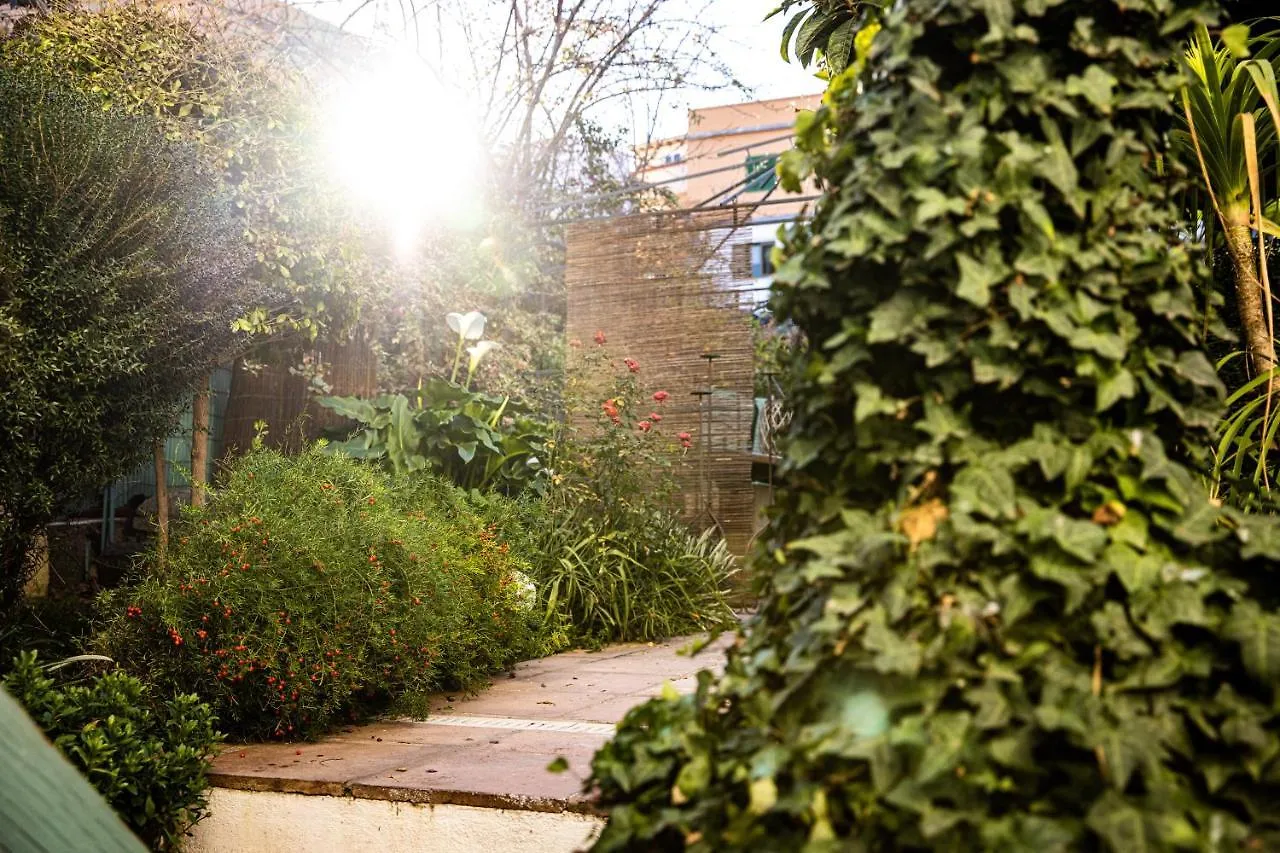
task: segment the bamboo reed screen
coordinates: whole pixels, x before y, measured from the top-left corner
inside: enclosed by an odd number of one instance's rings
[[[668,438],[688,431],[694,442],[675,471],[686,520],[698,529],[719,528],[733,553],[744,554],[754,533],[755,514],[752,483],[753,361],[750,315],[734,285],[751,275],[742,267],[743,247],[750,244],[749,211],[723,208],[642,214],[572,224],[566,231],[567,336],[590,348],[597,330],[606,333],[610,354],[638,359],[646,384],[669,392],[661,428]]]

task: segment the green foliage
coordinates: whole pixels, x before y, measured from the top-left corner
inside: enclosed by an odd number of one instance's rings
[[[574,644],[596,646],[611,642],[655,641],[732,625],[734,615],[725,598],[737,569],[736,560],[713,530],[697,535],[663,509],[624,515],[620,524],[607,526],[589,512],[590,503],[572,503],[553,493],[549,497],[520,500],[513,517],[501,528],[512,548],[529,555],[545,626],[562,628]]]
[[[107,109],[151,117],[170,139],[187,141],[224,181],[259,288],[259,297],[239,317],[239,329],[253,334],[296,329],[313,336],[324,328],[343,331],[357,319],[361,300],[379,295],[381,279],[373,273],[353,237],[355,223],[328,189],[325,168],[318,155],[308,90],[288,52],[265,49],[268,37],[246,20],[218,19],[235,13],[204,4],[205,27],[162,5],[109,1],[90,9],[59,3],[49,12],[24,17],[13,37],[0,40],[0,63],[57,78]]]
[[[107,624],[97,640],[101,651],[155,682],[197,692],[214,706],[228,731],[247,737],[297,738],[317,735],[350,714],[393,701],[413,712],[429,690],[476,686],[488,674],[543,651],[524,563],[496,540],[494,526],[454,487],[435,478],[393,479],[371,466],[313,448],[294,458],[259,449],[236,463],[206,508],[188,512],[174,529],[164,565],[153,564],[140,584],[105,595],[102,605]]]
[[[210,707],[191,694],[160,702],[143,682],[116,670],[99,675],[83,685],[64,685],[45,675],[33,651],[18,657],[3,684],[65,756],[89,780],[139,838],[158,851],[179,849],[184,834],[207,813],[208,773],[220,739]]]
[[[781,49],[782,60],[790,62],[793,55],[804,67],[819,61],[826,74],[837,74],[852,68],[859,70],[864,66],[868,49],[879,28],[879,21],[890,4],[889,0],[863,0],[853,3],[842,0],[782,0],[781,4],[769,17],[791,13],[783,30]]]
[[[72,595],[64,597],[40,597],[23,600],[5,614],[0,627],[0,677],[7,673],[9,664],[22,652],[33,651],[43,657],[57,660],[81,653],[92,630],[93,604],[91,599]]]
[[[598,345],[583,354],[570,379],[567,392],[571,407],[569,422],[552,444],[549,463],[551,483],[543,502],[524,502],[527,513],[516,526],[523,538],[513,543],[518,551],[530,554],[544,614],[550,624],[561,613],[576,642],[588,643],[653,640],[728,625],[734,617],[724,597],[736,568],[734,559],[711,533],[696,537],[676,518],[670,469],[680,449],[663,431],[664,392],[645,386],[642,365],[628,358],[614,370],[606,346]],[[688,436],[677,436],[677,442],[689,446]]]
[[[332,450],[359,458],[383,460],[397,476],[431,469],[467,489],[496,490],[513,495],[529,487],[540,493],[545,486],[543,462],[549,428],[517,401],[470,390],[474,379],[487,354],[501,346],[483,339],[486,315],[473,311],[466,314],[450,313],[446,316],[455,338],[450,378],[420,379],[412,400],[403,394],[367,400],[350,397],[324,397],[318,403],[364,426],[363,432],[348,440],[332,446]],[[467,367],[464,385],[456,381],[465,361]]]
[[[1280,553],[1280,519],[1221,508],[1208,499],[1199,475],[1223,390],[1199,343],[1193,283],[1203,272],[1179,211],[1193,165],[1167,158],[1173,99],[1183,81],[1174,57],[1196,21],[1210,20],[1211,5],[1167,0],[904,0],[888,11],[863,78],[837,77],[818,113],[801,119],[791,179],[807,169],[830,193],[810,224],[794,229],[776,279],[778,317],[793,320],[813,345],[792,365],[792,431],[770,562],[763,559],[765,601],[720,679],[703,675],[697,694],[637,708],[594,762],[594,779],[611,819],[596,850],[1263,850],[1280,844],[1276,640],[1280,633],[1273,570]]]
[[[558,270],[554,263],[537,255],[555,243],[529,233],[507,213],[495,213],[483,228],[472,234],[436,233],[426,239],[413,261],[426,272],[410,297],[369,315],[382,359],[379,369],[380,386],[389,391],[409,394],[428,378],[450,378],[458,336],[440,320],[460,304],[472,307],[487,316],[486,336],[501,345],[477,367],[470,388],[520,400],[543,415],[558,410],[564,366],[563,295],[560,278],[539,271],[539,264]]]
[[[792,351],[797,343],[795,336],[779,329],[776,323],[753,318],[752,323],[753,361],[755,371],[754,380],[754,388],[756,397],[766,397],[775,392],[778,378],[783,374],[785,366],[791,358]]]
[[[61,89],[50,80],[0,66],[0,161],[5,164],[0,190],[0,424],[0,609],[14,599],[28,571],[25,558],[30,535],[71,500],[134,467],[149,449],[152,438],[170,431],[183,395],[237,343],[229,325],[253,295],[244,286],[248,260],[215,179],[184,149],[165,142],[151,123],[103,111],[96,102]]]
[[[511,400],[473,391],[441,378],[428,379],[412,401],[403,394],[381,396],[372,400],[331,397],[319,398],[318,403],[363,425],[363,431],[347,441],[332,445],[332,450],[355,457],[382,461],[397,475],[431,470],[460,486],[516,494],[528,487],[540,492],[546,484],[540,456],[544,456],[548,427]]]

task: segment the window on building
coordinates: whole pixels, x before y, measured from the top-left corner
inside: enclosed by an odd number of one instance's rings
[[[778,155],[747,155],[746,160],[746,169],[748,181],[745,186],[745,192],[762,192],[774,189],[777,184],[776,168],[778,160]]]
[[[751,278],[756,279],[772,276],[775,270],[772,258],[772,250],[775,244],[771,242],[751,244]]]

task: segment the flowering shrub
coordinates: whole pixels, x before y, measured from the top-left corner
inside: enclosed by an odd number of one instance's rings
[[[107,595],[101,603],[108,623],[97,640],[102,651],[156,681],[197,692],[213,704],[228,730],[242,736],[292,738],[316,735],[343,717],[393,700],[410,712],[431,689],[475,686],[486,674],[543,651],[522,576],[525,568],[462,491],[429,475],[396,480],[372,466],[314,449],[294,458],[259,449],[238,462],[205,508],[189,511],[172,534],[165,565],[155,565],[141,584]]]
[[[551,488],[543,502],[522,501],[523,517],[504,527],[504,535],[520,541],[518,550],[531,556],[544,612],[549,622],[560,615],[577,641],[590,644],[621,640],[650,640],[724,625],[733,617],[723,595],[736,564],[721,542],[692,534],[676,517],[670,471],[676,459],[691,446],[691,437],[682,432],[675,443],[664,434],[662,408],[670,393],[646,387],[642,365],[632,356],[612,362],[603,330],[594,336],[597,346],[582,354],[581,365],[566,384],[571,420],[551,447]]]
[[[221,736],[215,731],[213,713],[195,696],[186,694],[161,703],[144,683],[119,671],[104,673],[83,685],[63,686],[44,674],[33,651],[20,654],[3,684],[72,764],[80,770],[117,812],[124,822],[155,850],[176,850],[184,833],[205,814],[207,806],[208,770]]]

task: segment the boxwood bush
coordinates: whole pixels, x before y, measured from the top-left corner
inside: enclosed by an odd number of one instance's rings
[[[888,5],[865,66],[835,78],[820,110],[799,120],[799,148],[783,162],[788,186],[815,176],[828,191],[813,220],[791,234],[775,281],[778,316],[796,321],[811,345],[792,365],[794,420],[786,451],[786,481],[765,580],[765,601],[720,680],[704,673],[697,695],[653,702],[633,711],[594,762],[594,781],[611,816],[596,850],[1081,851],[1280,849],[1280,625],[1274,568],[1280,556],[1279,520],[1222,507],[1207,499],[1200,466],[1223,390],[1196,337],[1203,318],[1191,284],[1207,274],[1179,214],[1189,166],[1166,156],[1181,74],[1175,58],[1194,22],[1212,19],[1213,3],[1175,0],[902,0]]]
[[[543,651],[524,563],[497,539],[496,527],[454,486],[431,477],[397,480],[358,461],[313,449],[293,458],[260,448],[237,462],[204,508],[188,511],[176,526],[163,565],[153,557],[141,582],[103,596],[106,625],[96,639],[99,650],[154,682],[197,693],[213,705],[228,732],[243,737],[310,737],[366,708],[394,705],[410,712],[429,690],[476,686],[488,674]]]
[[[31,651],[14,658],[12,669],[2,683],[71,763],[84,774],[137,836],[156,850],[178,850],[184,833],[207,812],[208,771],[221,738],[209,706],[192,694],[163,699],[142,681],[117,670],[100,674],[83,683],[64,683],[46,674]]]

